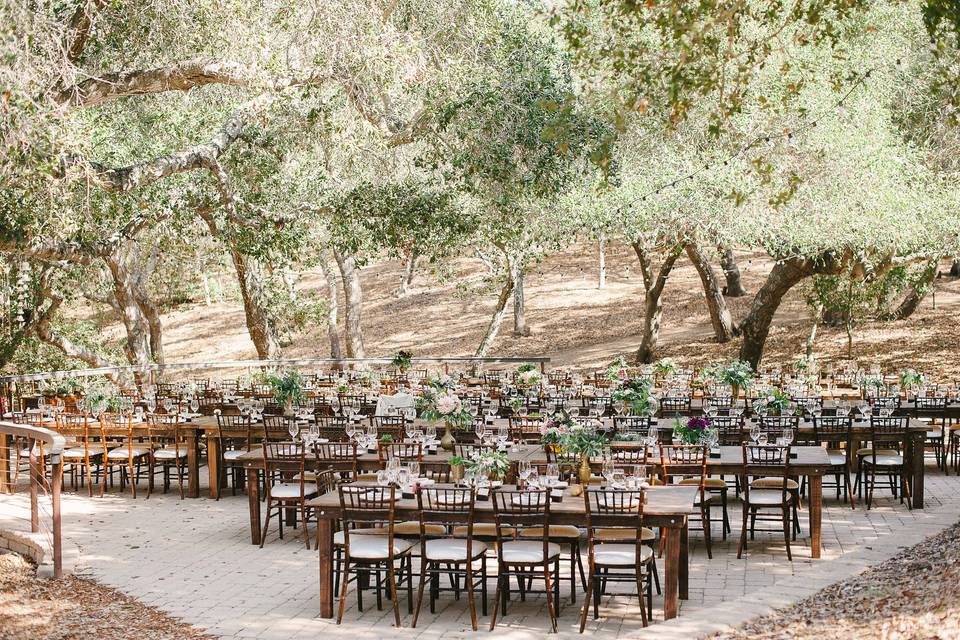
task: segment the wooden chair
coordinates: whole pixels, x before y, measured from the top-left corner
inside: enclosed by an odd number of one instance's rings
[[[915,405],[918,415],[918,420],[928,422],[928,428],[925,440],[925,449],[932,447],[937,467],[947,472],[947,449],[946,434],[948,430],[947,420],[937,414],[945,410],[947,405],[947,396],[916,396]]]
[[[102,436],[98,423],[91,429],[89,416],[85,414],[72,414],[65,413],[56,415],[57,429],[67,441],[67,445],[62,453],[61,480],[65,469],[69,467],[72,488],[77,488],[77,471],[79,471],[80,487],[86,482],[89,496],[93,495],[94,472],[91,467],[96,466],[98,471],[102,465],[106,452],[103,445]]]
[[[626,435],[638,437],[644,437],[648,436],[653,422],[649,416],[618,416],[613,416],[613,436]]]
[[[542,437],[541,429],[544,423],[543,418],[539,417],[515,416],[509,417],[509,435],[511,440],[527,444],[535,444],[539,443]]]
[[[487,578],[484,558],[487,546],[484,542],[473,539],[475,494],[473,489],[424,487],[417,494],[419,513],[420,536],[420,579],[411,628],[416,628],[428,575],[430,582],[430,611],[435,614],[435,603],[440,591],[440,573],[447,573],[459,600],[460,582],[462,577],[466,593],[473,631],[478,631],[476,606],[474,594],[477,587],[481,590],[482,613],[487,616]],[[432,532],[436,526],[445,529],[455,526],[466,527],[465,535],[459,538],[438,537]],[[474,565],[479,562],[480,578],[476,578]]]
[[[664,444],[660,446],[661,464],[661,478],[665,484],[670,484],[674,477],[679,477],[678,485],[698,486],[699,498],[694,505],[700,509],[702,529],[704,533],[708,558],[712,560],[711,508],[713,504],[712,495],[707,493],[707,479],[706,470],[708,451],[706,445],[668,445]],[[717,479],[710,487],[722,493],[723,521],[727,520],[726,497],[727,485],[721,480]]]
[[[660,413],[661,417],[669,417],[675,415],[688,415],[691,411],[691,396],[683,396],[663,397],[660,401]]]
[[[321,416],[315,414],[315,420],[317,424],[319,436],[332,442],[345,442],[349,440],[346,433],[347,419],[343,417],[329,416]]]
[[[622,582],[635,583],[640,601],[642,625],[647,626],[652,610],[651,566],[655,566],[653,549],[643,542],[638,532],[643,531],[643,512],[644,494],[643,490],[627,491],[598,488],[588,488],[584,493],[588,550],[588,579],[583,607],[581,612],[580,633],[584,632],[588,612],[592,601],[595,620],[599,617],[600,596],[607,582]],[[646,607],[643,603],[646,594]]]
[[[232,493],[236,496],[236,487],[243,484],[243,467],[238,458],[253,449],[253,436],[252,423],[249,415],[244,415],[229,413],[217,413],[217,420],[219,445],[218,449],[219,465],[218,482],[222,487],[229,468],[232,478]]]
[[[521,599],[524,595],[526,579],[531,578],[543,578],[552,631],[557,633],[557,612],[559,608],[559,583],[553,578],[559,575],[560,546],[548,540],[548,530],[550,507],[549,491],[544,489],[524,491],[502,489],[492,493],[492,497],[497,534],[497,552],[498,574],[494,608],[490,624],[491,631],[495,628],[498,610],[506,614],[510,588],[510,577],[516,577],[521,587]],[[541,532],[539,539],[514,539],[509,532],[530,527],[539,527]]]
[[[341,530],[334,535],[334,543],[339,537],[343,550],[343,577],[337,619],[338,624],[342,622],[350,581],[358,583],[358,609],[362,611],[362,587],[360,576],[367,578],[375,575],[377,586],[386,577],[394,614],[395,626],[400,627],[400,619],[396,560],[401,559],[400,573],[406,568],[408,608],[412,611],[412,573],[410,557],[414,542],[394,537],[395,505],[395,491],[393,487],[354,485],[340,485],[338,489],[340,498],[342,518]],[[380,604],[380,588],[376,593]],[[349,578],[352,572],[354,579]]]
[[[305,467],[305,447],[292,442],[273,442],[263,441],[261,445],[264,465],[264,477],[266,508],[264,524],[261,535],[260,548],[264,546],[272,513],[275,508],[279,525],[279,537],[283,539],[283,528],[284,512],[292,508],[299,509],[305,546],[309,551],[310,539],[307,529],[307,509],[306,500],[315,496],[317,492],[315,485],[308,488],[304,473]],[[295,477],[292,482],[286,480],[292,473]]]
[[[739,560],[747,544],[748,518],[749,524],[750,539],[754,540],[757,521],[782,521],[782,527],[788,560],[792,561],[791,546],[791,519],[792,509],[795,505],[795,494],[788,487],[790,471],[789,446],[742,444],[742,450],[744,474],[743,489],[743,512],[742,527],[737,556]],[[761,488],[751,485],[749,478],[753,476],[761,476],[779,479],[779,486],[768,485]]]
[[[814,416],[812,420],[813,428],[812,442],[817,446],[826,446],[830,461],[830,470],[828,474],[834,475],[837,498],[840,499],[842,490],[843,497],[849,501],[851,508],[855,508],[854,493],[852,489],[850,471],[852,464],[851,456],[852,450],[852,421],[851,417],[825,416]]]
[[[393,416],[372,416],[371,423],[376,426],[378,439],[385,435],[389,435],[395,443],[404,440],[406,422],[404,416],[391,415]]]
[[[908,418],[904,416],[893,416],[883,417],[871,416],[870,421],[871,443],[869,454],[862,456],[861,463],[863,482],[866,487],[866,500],[867,510],[871,508],[878,475],[886,477],[886,485],[894,496],[899,498],[901,503],[911,496],[911,490],[907,463],[900,450],[901,444],[908,441]],[[908,508],[912,509],[912,503],[907,499]]]
[[[278,442],[289,441],[299,433],[300,429],[296,419],[297,418],[280,415],[263,415],[263,421],[264,439],[270,442]],[[290,434],[290,427],[292,423],[295,428],[294,434]]]
[[[162,474],[164,494],[169,490],[171,469],[176,471],[180,499],[184,499],[183,482],[188,453],[188,444],[179,415],[175,414],[171,415],[151,414],[149,418],[148,432],[150,445],[149,472],[147,500],[154,489],[155,476],[158,472]]]
[[[137,485],[144,462],[149,465],[150,455],[150,447],[149,442],[139,442],[134,433],[132,414],[105,414],[100,415],[100,422],[104,441],[108,449],[105,458],[105,475],[111,479],[115,470],[119,472],[120,488],[122,492],[127,481],[130,483],[132,497],[136,499]],[[101,484],[101,495],[103,495],[106,482]]]

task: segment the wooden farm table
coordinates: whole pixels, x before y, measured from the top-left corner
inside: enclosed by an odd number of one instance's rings
[[[661,527],[665,532],[663,593],[665,619],[677,617],[679,600],[688,598],[688,565],[687,516],[695,511],[693,505],[697,495],[696,487],[672,487],[653,487],[647,491],[648,501],[644,508],[644,526]],[[318,520],[320,617],[333,618],[333,550],[334,522],[342,516],[338,493],[332,492],[307,502],[316,511]],[[585,506],[583,497],[567,494],[560,503],[551,503],[549,525],[564,525],[585,526]],[[416,499],[399,499],[395,504],[396,518],[409,520],[417,518],[419,511]],[[475,521],[479,523],[495,523],[491,500],[476,502]]]

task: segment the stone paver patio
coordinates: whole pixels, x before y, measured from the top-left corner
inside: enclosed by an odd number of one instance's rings
[[[277,538],[275,526],[263,550],[249,543],[246,497],[228,495],[221,500],[179,500],[175,493],[135,499],[114,492],[103,498],[87,498],[85,493],[64,495],[64,530],[67,558],[75,563],[75,571],[98,580],[178,618],[223,637],[256,638],[318,637],[331,632],[357,638],[406,637],[451,639],[472,636],[465,602],[443,593],[435,616],[424,606],[417,629],[410,629],[403,598],[400,603],[405,629],[394,630],[390,610],[377,611],[370,596],[363,614],[356,609],[356,596],[351,592],[343,625],[318,618],[317,554],[304,548],[300,532],[286,529],[283,542]],[[604,600],[600,621],[588,620],[587,632],[607,637],[689,638],[715,631],[796,600],[879,561],[955,522],[960,516],[960,478],[942,475],[930,462],[927,467],[926,509],[913,512],[889,497],[880,498],[870,512],[841,505],[827,488],[823,519],[823,558],[813,562],[804,538],[808,535],[805,509],[800,513],[803,532],[793,548],[795,561],[789,563],[776,534],[760,534],[743,560],[735,559],[740,513],[737,501],[731,503],[732,536],[725,542],[714,540],[714,559],[707,560],[701,532],[691,531],[690,600],[682,601],[679,619],[664,623],[660,600],[654,595],[654,624],[644,631],[634,599],[624,595]],[[543,596],[529,596],[524,604],[514,597],[508,615],[498,622],[497,634],[517,638],[541,638],[549,627]],[[0,496],[0,529],[26,529],[29,500],[23,492],[13,496]],[[560,636],[577,636],[579,606],[570,606],[567,583],[563,583]],[[481,633],[485,633],[489,617],[480,617]],[[715,538],[719,538],[719,524],[714,523]]]

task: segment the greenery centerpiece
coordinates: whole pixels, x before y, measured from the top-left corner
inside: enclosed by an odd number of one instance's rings
[[[651,394],[652,380],[645,377],[627,378],[620,381],[619,386],[612,391],[611,396],[612,400],[621,404],[624,408],[626,414],[640,416],[651,416],[656,413],[657,401]]]
[[[528,389],[532,388],[538,385],[542,382],[543,377],[537,366],[532,363],[524,363],[519,366],[515,378],[517,386]]]
[[[437,386],[429,385],[416,400],[418,413],[422,419],[433,422],[444,421],[445,432],[441,440],[441,445],[445,450],[452,451],[456,441],[452,433],[452,428],[467,429],[473,424],[475,416],[465,409],[459,397],[450,390],[441,385]]]
[[[120,413],[124,405],[123,398],[112,384],[104,381],[100,381],[87,385],[82,400],[82,408],[88,411],[96,417],[103,413]]]
[[[263,379],[271,388],[275,402],[282,407],[284,416],[290,417],[294,415],[294,406],[300,405],[305,402],[304,383],[303,376],[294,368],[279,372],[266,374]]]
[[[629,368],[626,359],[622,354],[609,363],[606,369],[606,377],[614,383],[623,381],[629,378]]]
[[[899,381],[901,388],[908,390],[912,389],[914,390],[925,385],[925,379],[924,375],[913,369],[905,369],[899,373]]]
[[[793,405],[793,401],[789,393],[779,388],[773,388],[767,395],[754,401],[754,411],[760,413],[764,411],[783,416],[792,415],[791,406]]]
[[[392,357],[391,362],[392,366],[399,370],[401,374],[405,374],[412,367],[412,353],[405,350],[400,350]]]
[[[752,385],[754,378],[754,371],[751,365],[747,362],[739,360],[735,360],[725,364],[716,364],[704,370],[705,375],[717,382],[731,387],[732,396],[735,400],[739,398],[741,390],[746,390]]]
[[[676,373],[679,369],[679,367],[673,359],[668,357],[664,357],[656,361],[653,365],[653,371],[656,376],[661,379],[666,378]]]
[[[605,435],[594,430],[578,425],[573,425],[560,434],[559,442],[562,449],[570,455],[579,457],[580,461],[579,476],[582,485],[589,484],[591,477],[590,458],[598,456],[602,453],[609,440]]]
[[[567,431],[572,428],[576,424],[566,411],[559,411],[550,419],[546,422],[541,439],[542,444],[553,451],[558,452],[562,446],[562,440]]]

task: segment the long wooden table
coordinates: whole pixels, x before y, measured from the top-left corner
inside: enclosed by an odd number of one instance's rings
[[[644,526],[660,527],[665,532],[663,597],[665,619],[677,617],[680,599],[688,598],[688,565],[687,516],[695,511],[693,505],[697,495],[696,487],[672,487],[654,487],[647,491],[648,501],[644,508]],[[308,501],[308,505],[314,508],[318,519],[320,616],[324,618],[332,618],[334,609],[333,576],[334,529],[333,524],[341,515],[339,496],[334,492]],[[582,497],[566,495],[560,503],[550,503],[550,525],[571,525],[583,527],[585,523],[585,505]],[[419,513],[417,501],[413,499],[400,499],[395,502],[396,517],[406,519],[415,519]],[[495,523],[491,500],[476,502],[475,521],[479,523]]]

